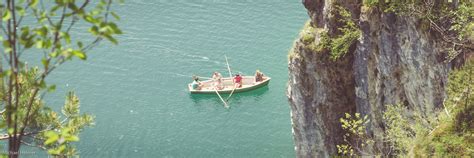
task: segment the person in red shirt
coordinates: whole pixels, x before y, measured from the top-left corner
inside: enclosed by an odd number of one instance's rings
[[[241,88],[242,86],[242,78],[238,73],[234,78],[234,84],[236,85],[233,85],[237,88]]]

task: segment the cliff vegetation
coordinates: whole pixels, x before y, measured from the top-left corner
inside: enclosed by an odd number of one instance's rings
[[[353,115],[346,113],[344,117],[340,118],[341,126],[346,132],[344,136],[345,143],[337,146],[339,154],[351,156],[360,155],[366,155],[370,152],[373,155],[384,155],[382,156],[396,155],[402,157],[470,157],[474,156],[474,75],[472,75],[474,68],[474,60],[472,60],[461,69],[453,71],[449,77],[449,82],[447,90],[448,96],[444,103],[444,109],[434,114],[424,117],[418,113],[412,111],[402,104],[390,105],[386,105],[387,109],[384,114],[384,120],[386,124],[386,130],[383,136],[385,143],[389,144],[390,149],[385,152],[369,151],[365,151],[364,147],[373,145],[375,140],[365,131],[366,127],[370,121],[367,116],[361,116],[359,112]]]
[[[430,156],[443,157],[474,156],[473,147],[473,110],[472,54],[474,50],[474,3],[468,0],[356,0],[352,1],[340,0],[302,0],[303,4],[308,11],[310,19],[305,25],[289,53],[289,78],[287,94],[291,108],[293,132],[297,157],[326,157],[334,155],[385,156]]]

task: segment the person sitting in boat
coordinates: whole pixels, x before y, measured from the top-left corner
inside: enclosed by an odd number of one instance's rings
[[[203,86],[204,85],[200,82],[198,77],[194,77],[193,76],[194,80],[191,85],[193,86],[191,87],[195,90],[201,90]]]
[[[220,90],[224,88],[224,86],[222,80],[222,75],[218,72],[217,71],[213,73],[212,78],[214,82],[214,87],[215,87]]]
[[[256,70],[255,77],[255,82],[259,82],[263,81],[263,75],[264,77],[263,73],[262,73],[258,70]]]
[[[242,86],[242,78],[239,74],[236,74],[235,78],[234,76],[234,87],[239,88],[243,87]]]

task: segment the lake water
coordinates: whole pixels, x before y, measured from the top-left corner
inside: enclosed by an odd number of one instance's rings
[[[119,24],[125,34],[119,37],[119,46],[113,46],[106,42],[89,52],[87,61],[75,61],[68,63],[53,73],[48,82],[57,84],[58,89],[46,98],[48,102],[57,108],[64,103],[64,96],[68,90],[74,90],[81,99],[81,112],[93,113],[96,117],[96,125],[85,130],[81,135],[81,140],[77,145],[81,157],[277,157],[295,157],[291,130],[290,111],[285,94],[288,73],[287,68],[287,53],[308,17],[304,8],[299,0],[173,0],[128,0],[125,4],[113,8],[122,18]],[[186,88],[193,74],[210,77],[212,71],[220,71],[224,76],[228,76],[224,55],[227,55],[232,71],[252,75],[257,68],[273,79],[268,86],[251,92],[236,94],[229,101],[230,109],[226,109],[216,95],[190,95]]]

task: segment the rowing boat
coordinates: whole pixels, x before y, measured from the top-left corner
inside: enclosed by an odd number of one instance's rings
[[[266,76],[264,76],[262,81],[258,82],[255,82],[255,76],[242,76],[242,87],[234,89],[234,93],[244,92],[256,89],[262,87],[266,86],[269,82],[271,78]],[[205,80],[201,82],[203,86],[200,90],[196,90],[192,88],[192,84],[188,84],[188,88],[191,93],[196,94],[215,94],[216,92],[214,88],[214,83],[216,83],[212,80]],[[216,91],[220,93],[228,94],[233,92],[234,87],[233,78],[227,77],[229,78],[222,78],[222,83],[224,84],[224,88]]]

